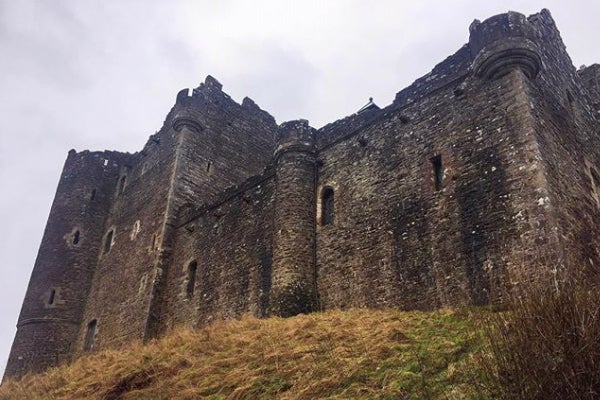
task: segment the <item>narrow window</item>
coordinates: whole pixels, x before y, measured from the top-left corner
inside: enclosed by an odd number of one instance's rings
[[[431,159],[432,167],[433,165],[434,175],[434,180],[435,190],[438,191],[442,189],[443,173],[442,160],[441,155],[437,155]]]
[[[187,298],[190,299],[193,297],[194,293],[196,277],[197,267],[197,263],[196,261],[192,261],[188,266],[188,277],[186,291]]]
[[[570,106],[572,106],[572,105],[574,101],[573,95],[572,95],[571,91],[567,89],[566,92],[567,96],[567,100],[568,100]]]
[[[122,176],[119,181],[118,190],[118,194],[122,194],[123,193],[126,181],[126,176]]]
[[[50,292],[50,294],[48,300],[48,305],[53,305],[55,301],[56,294],[56,290],[54,289],[53,288]]]
[[[94,189],[96,188],[92,189],[90,196],[90,200],[93,201],[95,199],[96,193],[96,189]]]
[[[597,170],[593,167],[590,168],[590,172],[592,179],[592,186],[594,190],[596,190],[600,188],[600,175]]]
[[[589,166],[589,174],[591,186],[591,194],[594,199],[595,200],[597,205],[600,207],[600,174],[599,174],[597,169],[590,165]]]
[[[151,250],[154,251],[156,248],[156,242],[157,238],[155,233],[152,238]]]
[[[321,222],[323,226],[329,225],[333,224],[334,218],[334,192],[332,188],[328,187],[323,190],[322,197],[322,209]]]
[[[113,232],[115,232],[111,229],[106,236],[104,246],[104,252],[105,254],[109,252],[111,249],[113,237]]]
[[[97,320],[94,319],[88,323],[87,328],[84,344],[84,349],[85,351],[89,351],[93,349],[94,345],[97,328]]]
[[[210,173],[212,165],[212,161],[208,161],[207,163],[206,172],[209,173]]]
[[[73,245],[77,245],[79,243],[80,239],[80,231],[78,230],[76,230],[73,235],[72,242]]]
[[[134,240],[140,232],[141,230],[141,224],[139,220],[136,220],[133,225],[132,228],[130,236],[131,241],[132,240]]]

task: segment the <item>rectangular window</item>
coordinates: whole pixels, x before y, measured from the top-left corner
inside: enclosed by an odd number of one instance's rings
[[[434,186],[436,191],[438,191],[442,189],[443,183],[443,171],[442,160],[441,155],[437,155],[431,159],[432,167],[433,165],[434,179]]]
[[[321,204],[322,207],[321,212],[321,225],[325,226],[328,225],[332,225],[334,221],[334,192],[331,187],[327,187],[323,189]]]
[[[88,323],[86,335],[84,343],[84,350],[86,351],[90,351],[93,349],[94,345],[97,327],[97,320],[94,319]]]
[[[197,263],[196,261],[192,261],[188,266],[188,277],[186,289],[186,295],[189,300],[193,297],[194,293],[196,277],[197,269]]]

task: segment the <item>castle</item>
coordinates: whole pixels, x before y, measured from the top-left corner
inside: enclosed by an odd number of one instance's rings
[[[180,91],[162,127],[138,153],[70,151],[63,170],[21,312],[5,376],[14,377],[43,370],[93,350],[125,346],[132,341],[158,337],[176,325],[201,326],[215,320],[244,314],[285,316],[325,309],[355,307],[428,308],[486,303],[502,296],[503,292],[545,275],[552,277],[575,266],[594,270],[600,263],[600,116],[600,64],[575,70],[549,11],[526,17],[513,11],[471,24],[469,42],[427,74],[399,92],[391,105],[381,109],[372,102],[355,114],[315,130],[304,119],[280,124],[247,97],[239,105],[223,92],[220,82],[209,76],[197,89]]]

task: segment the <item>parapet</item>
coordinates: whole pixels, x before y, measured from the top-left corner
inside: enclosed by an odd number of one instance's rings
[[[302,119],[282,123],[278,128],[276,134],[276,142],[274,155],[276,161],[282,153],[293,151],[296,152],[302,152],[315,153],[315,130],[309,126],[309,121]]]
[[[184,89],[179,91],[176,98],[175,114],[172,120],[172,126],[175,131],[180,132],[185,127],[194,132],[199,132],[202,130],[202,126],[197,120],[190,108],[191,104],[191,97],[189,94],[189,89]]]
[[[489,18],[482,22],[475,20],[469,28],[470,32],[469,45],[474,59],[472,65],[473,70],[476,76],[486,79],[495,79],[501,77],[509,72],[514,68],[520,68],[530,80],[536,77],[541,67],[540,51],[536,43],[536,28],[524,15],[516,12],[510,12]]]

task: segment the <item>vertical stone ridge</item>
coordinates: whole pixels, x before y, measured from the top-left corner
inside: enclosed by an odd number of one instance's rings
[[[314,131],[304,119],[281,124],[277,130],[275,155],[276,171],[276,186],[275,201],[272,286],[270,301],[270,313],[284,317],[316,310],[315,269],[315,186],[316,160]]]

